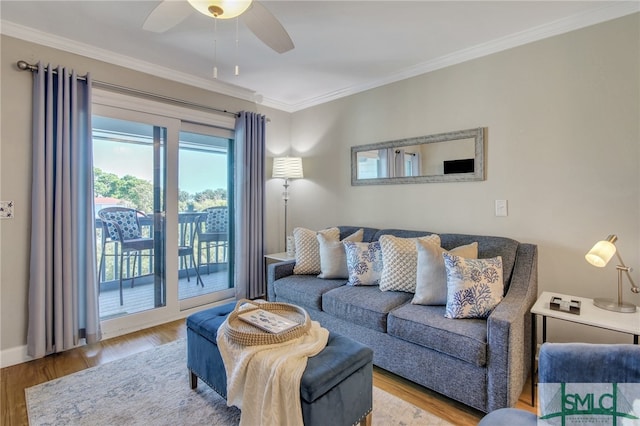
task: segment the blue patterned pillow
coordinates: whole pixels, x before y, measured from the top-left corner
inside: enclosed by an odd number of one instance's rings
[[[381,275],[383,267],[381,247],[379,241],[368,243],[345,241],[344,242],[349,280],[347,284],[355,286],[370,285],[378,285]]]
[[[502,300],[504,287],[503,278],[502,258],[500,256],[488,259],[468,259],[444,252],[443,255],[447,278],[447,298],[445,318],[487,318],[498,303]]]

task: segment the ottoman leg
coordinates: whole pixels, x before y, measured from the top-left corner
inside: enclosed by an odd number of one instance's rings
[[[359,423],[360,426],[372,426],[372,412],[370,412],[370,413],[366,415],[366,417],[362,419]]]
[[[190,385],[191,389],[196,389],[197,387],[198,378],[197,376],[193,371],[189,370],[190,378]]]

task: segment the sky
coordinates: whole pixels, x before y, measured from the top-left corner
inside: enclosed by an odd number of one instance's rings
[[[105,172],[113,173],[120,177],[129,174],[151,182],[153,181],[153,152],[151,146],[119,143],[101,140],[94,140],[94,167],[100,168]],[[222,154],[214,154],[198,151],[179,149],[179,188],[192,194],[208,189],[227,188],[227,156]]]

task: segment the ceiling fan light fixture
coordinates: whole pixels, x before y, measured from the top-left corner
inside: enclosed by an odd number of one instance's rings
[[[242,14],[250,7],[252,0],[188,0],[188,3],[199,12],[209,17],[214,17],[220,19],[229,19],[234,18]]]

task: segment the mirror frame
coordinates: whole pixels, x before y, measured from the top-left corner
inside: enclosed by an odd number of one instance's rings
[[[351,186],[370,185],[393,184],[429,183],[452,182],[459,182],[480,181],[485,180],[484,154],[485,134],[486,128],[481,127],[472,129],[437,134],[403,139],[356,146],[351,147]],[[367,151],[408,146],[440,142],[451,141],[474,138],[475,153],[474,158],[474,173],[460,173],[436,175],[401,177],[393,177],[366,179],[357,179],[357,153]]]

